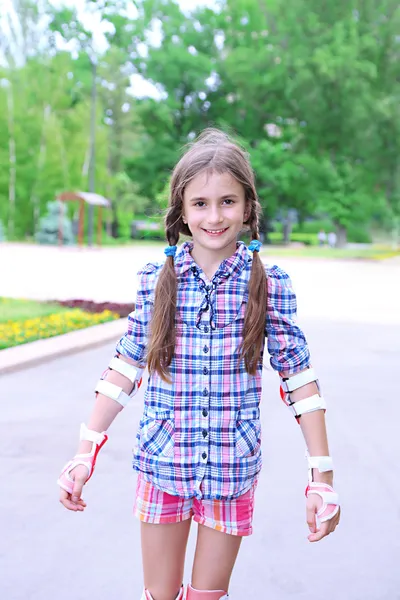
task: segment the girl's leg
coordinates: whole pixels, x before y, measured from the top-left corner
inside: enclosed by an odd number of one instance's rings
[[[192,574],[192,586],[198,593],[192,593],[189,586],[188,600],[219,600],[227,598],[227,594],[231,576],[243,537],[252,534],[252,523],[254,507],[254,497],[256,486],[256,481],[250,490],[237,498],[230,500],[194,500],[193,506],[194,520],[199,523],[197,543]]]
[[[223,533],[209,527],[199,524],[197,542],[192,573],[192,587],[198,590],[219,590],[228,591],[231,576],[239,550],[242,539],[242,537]]]
[[[141,522],[141,538],[144,581],[145,587],[151,594],[154,600],[174,600],[178,594],[183,580],[185,554],[191,522],[190,518],[178,523],[156,524]]]

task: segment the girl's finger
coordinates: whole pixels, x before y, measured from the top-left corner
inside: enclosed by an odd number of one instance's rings
[[[325,522],[321,526],[320,530],[316,532],[311,534],[307,537],[310,542],[315,542],[319,541],[329,534],[328,528]]]
[[[340,512],[338,512],[336,516],[326,522],[326,524],[328,528],[328,533],[332,533],[336,528],[337,524],[338,525],[340,517]]]
[[[310,531],[313,533],[317,531],[316,524],[316,512],[314,507],[308,507],[307,505],[306,509],[306,513],[307,523]]]
[[[81,499],[77,502],[72,502],[70,494],[64,490],[60,490],[60,496],[59,500],[62,505],[69,510],[76,512],[82,512],[86,506],[86,503]]]
[[[69,510],[76,512],[80,512],[84,510],[84,507],[79,505],[79,504],[73,502],[69,499],[65,499],[61,500],[60,498],[60,501],[63,506]]]

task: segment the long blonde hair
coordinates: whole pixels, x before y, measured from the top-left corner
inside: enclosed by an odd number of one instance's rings
[[[251,211],[245,224],[251,232],[252,239],[259,240],[259,218],[261,208],[255,187],[254,175],[246,152],[226,134],[216,129],[206,129],[189,147],[174,169],[171,178],[168,210],[165,219],[166,237],[171,247],[177,245],[181,233],[190,237],[191,232],[182,219],[184,191],[187,185],[201,172],[208,171],[220,174],[229,173],[244,187],[246,205]],[[168,256],[158,278],[155,294],[148,353],[148,367],[150,372],[155,371],[166,381],[170,381],[169,370],[175,348],[175,320],[177,296],[177,280],[173,256]],[[247,372],[254,375],[260,360],[264,337],[267,302],[267,285],[265,269],[258,252],[254,252],[249,283],[249,297],[245,317],[240,357],[244,359]]]

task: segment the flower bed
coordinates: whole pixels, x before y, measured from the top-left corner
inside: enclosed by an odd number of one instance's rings
[[[114,320],[120,318],[120,314],[107,309],[97,313],[90,313],[75,307],[74,309],[66,310],[45,316],[28,319],[12,320],[0,323],[0,349],[3,349],[38,340],[47,338]]]
[[[101,303],[83,299],[72,299],[74,300],[60,301],[57,302],[60,306],[72,308],[79,308],[90,313],[100,313],[104,311],[110,311],[117,314],[121,317],[126,317],[133,311],[135,307],[134,303],[101,302]]]

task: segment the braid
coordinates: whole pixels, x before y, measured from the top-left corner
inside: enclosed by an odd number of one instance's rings
[[[157,371],[164,381],[171,383],[168,368],[171,363],[174,354],[176,337],[175,322],[177,295],[177,280],[173,256],[168,256],[160,273],[156,287],[148,355],[148,367],[150,372]],[[165,218],[166,236],[170,246],[176,246],[179,240],[180,226],[180,209],[175,206],[171,206]]]
[[[251,272],[249,283],[249,296],[243,330],[243,340],[241,350],[241,358],[244,358],[247,372],[254,375],[256,371],[260,358],[265,336],[265,329],[267,302],[267,286],[265,270],[258,251],[254,251],[253,256]],[[258,215],[256,202],[252,207],[251,214],[248,221],[253,240],[259,240]]]

